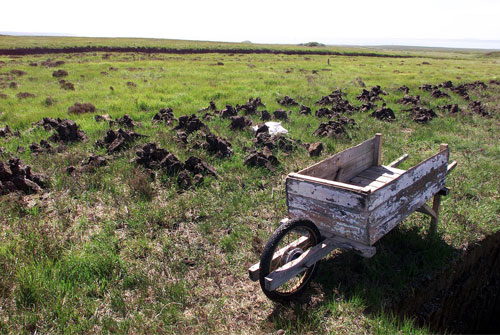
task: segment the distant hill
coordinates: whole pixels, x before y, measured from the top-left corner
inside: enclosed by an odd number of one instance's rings
[[[71,37],[76,37],[77,35],[65,33],[51,33],[49,32],[45,33],[41,33],[21,32],[10,32],[0,31],[0,35],[17,36],[55,36],[60,37],[64,36]]]

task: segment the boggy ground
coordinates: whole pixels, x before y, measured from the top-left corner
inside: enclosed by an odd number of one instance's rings
[[[95,53],[0,57],[0,130],[0,162],[16,156],[35,173],[44,175],[45,184],[37,193],[10,192],[0,198],[0,329],[6,333],[148,333],[155,332],[192,333],[425,333],[429,329],[390,314],[409,288],[440,271],[464,249],[499,228],[500,121],[498,99],[500,91],[498,84],[498,58],[482,54],[475,56],[441,52],[426,58],[329,57],[325,56],[255,55],[244,54],[168,55],[129,53]],[[336,252],[320,262],[321,271],[304,297],[288,307],[268,302],[257,284],[247,280],[247,268],[258,260],[264,244],[286,212],[284,184],[286,174],[300,169],[373,136],[377,131],[384,134],[383,163],[388,163],[405,152],[411,155],[401,168],[407,168],[437,152],[440,143],[449,143],[452,158],[460,163],[447,182],[453,192],[443,201],[441,221],[437,236],[427,236],[428,219],[415,213],[376,245],[378,254],[369,261],[353,254]],[[231,119],[220,116],[227,105],[240,106],[259,96],[263,104],[255,114],[242,110],[237,113],[260,125],[263,110],[272,113],[285,107],[287,118],[282,124],[288,131],[292,150],[261,148],[251,128],[231,129]],[[193,156],[215,170],[216,174],[187,172],[181,178],[163,167],[145,168],[136,161],[147,142],[169,152],[183,165]],[[70,134],[85,133],[74,141],[59,141],[52,135],[58,131],[34,124],[46,117],[71,121]],[[96,145],[110,131],[120,131],[141,134],[115,151]],[[437,114],[425,122],[416,122],[410,106],[397,102],[406,95],[419,97],[419,107]],[[272,169],[244,164],[246,157],[264,149],[279,161]],[[350,119],[339,136],[314,136],[321,123],[334,125]],[[368,103],[355,98],[379,85],[386,94]],[[370,116],[385,104],[396,116],[390,123]],[[66,70],[65,80],[74,84],[74,90],[62,90],[53,71]],[[467,85],[467,101],[462,88],[452,89],[440,84],[450,80],[454,87],[482,80],[488,87]],[[321,142],[324,148],[320,157],[310,157],[305,145]],[[151,122],[159,110],[173,108],[169,121]],[[333,93],[340,104],[323,106],[314,104]],[[215,137],[225,153],[221,154],[206,150]],[[189,121],[197,129],[191,132],[178,128],[180,119]],[[277,103],[288,95],[300,105],[283,107]],[[126,130],[118,121],[128,114],[135,128]],[[88,103],[95,107],[73,114],[68,109]],[[451,97],[431,97],[434,86]],[[109,114],[109,120],[97,123],[94,116]],[[55,150],[30,150],[48,144]],[[299,113],[303,105],[311,108],[312,113]],[[15,97],[22,91],[33,96]],[[431,91],[418,88],[430,84]],[[186,188],[187,175],[193,181]],[[410,91],[398,90],[404,84]]]

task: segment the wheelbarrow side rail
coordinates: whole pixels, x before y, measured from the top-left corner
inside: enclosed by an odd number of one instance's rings
[[[285,252],[292,249],[299,248],[307,244],[309,240],[307,237],[303,236],[302,237],[284,247],[279,250],[273,255],[272,264],[273,264],[281,258]],[[259,279],[259,275],[260,263],[256,263],[248,269],[249,276],[252,281],[256,281]],[[287,218],[280,223],[283,224],[285,220],[289,220]]]
[[[437,218],[439,208],[437,206],[431,211],[427,209],[431,208],[425,203],[434,196],[440,197],[438,193],[445,187],[446,177],[448,173],[448,162],[449,150],[447,145],[442,145],[439,153],[425,160],[404,172],[396,178],[370,194],[367,209],[369,213],[368,222],[368,232],[370,245],[372,245],[412,213],[418,209],[422,209],[423,212]]]
[[[306,270],[331,252],[335,249],[352,250],[361,254],[365,257],[372,257],[375,253],[375,248],[367,246],[336,236],[331,236],[333,237],[327,238],[312,248],[303,253],[301,256],[294,260],[285,264],[265,277],[265,285],[267,289],[271,291],[274,290],[296,275]]]
[[[281,285],[294,276],[306,270],[335,249],[351,250],[367,258],[374,256],[376,251],[376,247],[367,246],[335,235],[327,237],[320,243],[305,252],[295,260],[286,264],[269,274],[266,278],[266,286],[269,290],[273,290]],[[273,257],[273,259],[279,259],[283,253],[299,246],[307,243],[307,238],[301,237],[278,251]],[[259,278],[259,262],[248,269],[250,279],[256,282]]]

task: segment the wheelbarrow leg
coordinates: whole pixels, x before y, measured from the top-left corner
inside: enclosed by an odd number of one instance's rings
[[[436,234],[437,232],[437,227],[439,220],[439,212],[441,200],[441,194],[437,193],[434,197],[433,200],[433,204],[432,208],[435,214],[435,216],[431,216],[431,219],[429,233],[432,234]]]
[[[426,205],[424,205],[422,209],[423,209],[422,212],[431,216],[431,221],[429,231],[430,234],[435,234],[437,231],[437,226],[439,222],[439,213],[441,201],[441,197],[444,196],[448,195],[450,190],[446,186],[439,191],[439,192],[434,195],[432,209]]]
[[[434,195],[432,209],[435,215],[431,215],[431,221],[429,231],[430,234],[436,234],[437,232],[437,226],[439,222],[439,212],[441,201],[441,197],[442,195],[446,195],[449,193],[449,189],[445,187],[444,188]],[[440,147],[440,151],[448,150],[448,144],[441,144]],[[450,157],[447,157],[447,161],[448,159]],[[454,165],[453,167],[450,169],[453,169]],[[449,171],[446,172],[449,173]]]

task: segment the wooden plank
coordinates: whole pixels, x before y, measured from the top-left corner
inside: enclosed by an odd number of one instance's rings
[[[363,178],[381,182],[386,183],[391,181],[399,176],[399,175],[383,173],[377,172],[372,170],[372,168],[370,168],[366,170],[357,175],[357,177],[361,177]]]
[[[430,224],[429,230],[431,234],[435,234],[437,231],[437,226],[439,222],[439,212],[441,200],[441,196],[438,192],[434,197],[432,210],[435,214],[432,218]]]
[[[381,166],[382,150],[382,135],[381,133],[377,133],[375,136],[374,145],[374,151],[373,164],[371,165],[377,166]]]
[[[308,241],[308,237],[304,236],[300,237],[300,238],[286,246],[277,251],[273,256],[273,258],[271,262],[272,265],[287,251],[295,248],[299,248],[305,245]],[[256,281],[259,280],[260,264],[260,262],[253,265],[248,269],[249,277],[252,281]]]
[[[421,207],[423,201],[425,201],[431,198],[433,192],[438,192],[440,185],[436,185],[425,191],[421,190],[422,193],[416,194],[414,198],[410,201],[406,203],[397,210],[394,215],[385,218],[387,219],[376,225],[369,224],[369,231],[370,245],[372,245],[381,238],[385,235],[402,221],[408,217],[417,208]]]
[[[370,242],[371,245],[386,234],[415,210],[423,206],[427,200],[428,200],[441,189],[445,185],[447,163],[446,158],[446,153],[443,151],[409,170],[398,178],[393,182],[377,190],[372,196],[379,194],[376,199],[368,205],[370,213],[368,227]]]
[[[345,224],[347,223],[340,221],[334,221],[331,217],[327,217],[315,212],[303,210],[299,208],[289,207],[288,212],[289,216],[293,219],[304,219],[313,222],[318,228],[322,235],[330,235],[334,234],[351,240],[366,244],[369,244],[367,225],[366,224],[367,220],[365,218],[360,225]]]
[[[346,165],[351,161],[362,156],[366,156],[373,157],[374,141],[375,137],[370,139],[358,145],[345,150],[338,153],[317,163],[298,172],[300,174],[325,179],[334,180],[337,175],[338,169]]]
[[[375,189],[383,186],[386,183],[379,181],[370,179],[358,176],[353,178],[350,181],[350,183],[363,187],[370,186]]]
[[[286,181],[286,188],[287,194],[294,194],[326,202],[333,206],[340,206],[348,208],[364,208],[366,201],[366,193],[340,188],[333,185],[323,184],[308,180],[301,180],[293,178],[289,176]],[[356,187],[361,190],[363,188]]]
[[[342,164],[340,171],[336,176],[337,181],[346,183],[352,178],[359,174],[361,172],[367,169],[373,165],[373,158],[367,154],[356,157],[348,162]]]
[[[408,170],[404,170],[388,166],[381,166],[379,167],[375,167],[369,168],[375,172],[386,173],[390,175],[400,175],[407,171]]]
[[[266,289],[272,291],[288,281],[288,280],[306,270],[312,266],[318,261],[336,248],[336,243],[331,240],[326,240],[322,242],[304,252],[301,256],[277,269],[265,277],[265,285]]]
[[[364,257],[369,258],[373,257],[376,252],[376,248],[368,245],[343,238],[339,236],[332,235],[332,236],[326,238],[333,240],[337,244],[337,248],[344,250],[349,250],[355,252]]]
[[[449,158],[449,149],[448,145],[449,144],[444,143],[440,144],[440,151],[443,152],[441,151],[446,151],[446,156],[447,154],[446,158],[448,162]]]
[[[365,191],[369,192],[373,192],[379,187],[375,186],[369,185],[364,185],[363,188]],[[355,182],[352,182],[352,184],[355,184],[361,186],[363,185],[356,184]]]
[[[403,187],[389,199],[370,211],[369,220],[369,224],[370,226],[387,220],[387,218],[392,216],[405,206],[411,203],[419,204],[420,205],[412,209],[415,210],[420,207],[443,187],[446,175],[443,170],[437,170],[423,176],[416,182]]]
[[[367,258],[374,256],[376,251],[376,247],[371,247],[366,245],[354,242],[338,236],[331,236],[312,248],[303,253],[301,256],[277,269],[265,277],[265,285],[266,289],[272,291],[287,282],[288,280],[304,271],[305,271],[328,254],[335,249],[351,250],[358,253]]]
[[[288,206],[294,208],[302,210],[306,212],[309,211],[330,219],[333,225],[339,222],[349,225],[366,228],[366,213],[359,208],[350,208],[339,206],[332,206],[330,203],[315,199],[294,194],[288,194]]]
[[[401,170],[399,171],[404,171],[401,175],[379,189],[370,196],[370,202],[368,206],[368,211],[372,211],[382,204],[394,199],[394,196],[403,190],[414,184],[434,170],[446,171],[447,163],[447,152],[441,150],[441,152],[425,160],[407,171]]]
[[[452,163],[448,165],[447,172],[448,175],[457,165],[457,162],[455,161],[452,162]]]
[[[395,160],[389,164],[387,165],[390,167],[395,167],[399,166],[402,162],[408,158],[410,156],[407,154],[405,154]]]
[[[334,188],[339,188],[348,190],[353,191],[363,192],[363,189],[360,187],[346,183],[334,181],[329,180],[320,178],[313,177],[306,175],[299,174],[295,173],[290,173],[287,178],[292,178],[304,181],[307,181],[312,182],[318,184],[322,184],[326,185],[331,186]]]

